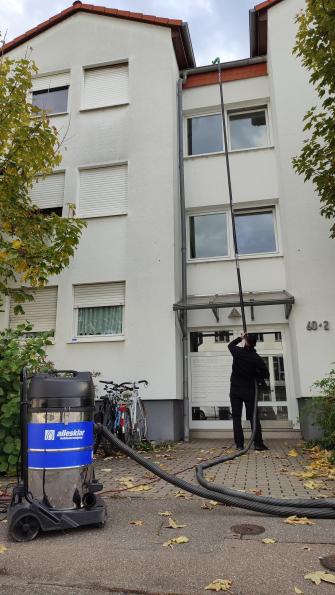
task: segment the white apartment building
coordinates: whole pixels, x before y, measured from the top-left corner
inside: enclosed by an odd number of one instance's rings
[[[25,317],[15,317],[10,302],[0,319],[1,327],[14,326],[26,318],[33,322],[35,331],[55,329],[54,342],[48,353],[58,368],[98,371],[101,377],[118,381],[147,378],[150,384],[144,396],[149,419],[150,438],[170,441],[193,435],[223,435],[233,428],[229,408],[229,379],[232,360],[226,346],[241,330],[221,116],[217,66],[196,68],[187,24],[183,22],[78,3],[4,46],[11,59],[23,56],[29,46],[39,69],[32,90],[32,102],[49,111],[51,123],[64,135],[62,167],[35,185],[32,198],[41,209],[55,209],[67,216],[67,203],[76,203],[76,215],[88,221],[71,265],[58,277],[51,278],[48,287],[37,291],[35,301],[25,306]],[[299,429],[298,398],[310,396],[313,382],[326,374],[335,358],[334,319],[335,288],[334,271],[335,243],[329,239],[328,223],[319,215],[319,203],[312,186],[294,173],[291,158],[299,153],[303,139],[302,117],[316,99],[305,72],[292,54],[296,31],[295,16],[304,5],[304,0],[267,0],[250,12],[251,58],[221,65],[238,244],[249,331],[259,334],[258,350],[270,369],[270,389],[260,394],[260,409],[263,428],[282,435]]]

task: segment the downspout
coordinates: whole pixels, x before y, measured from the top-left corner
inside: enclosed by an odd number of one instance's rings
[[[181,232],[181,278],[182,300],[184,304],[187,300],[187,256],[186,233],[185,185],[184,176],[184,150],[183,117],[182,88],[187,76],[183,72],[178,80],[177,87],[178,126],[178,149],[179,171],[180,218]],[[182,334],[182,366],[183,388],[183,417],[184,439],[185,443],[189,441],[189,408],[188,355],[187,310],[179,311]]]

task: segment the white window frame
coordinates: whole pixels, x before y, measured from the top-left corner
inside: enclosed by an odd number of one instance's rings
[[[222,131],[222,141],[223,149],[219,151],[215,151],[206,153],[195,153],[193,154],[189,153],[188,134],[188,130],[189,126],[188,121],[198,118],[213,116],[218,116],[223,117],[220,111],[215,110],[215,111],[206,112],[204,111],[200,113],[190,114],[185,117],[185,131],[184,136],[185,158],[193,158],[207,156],[217,155],[221,155],[225,154],[224,147],[224,141],[223,128]]]
[[[257,106],[253,106],[249,108],[247,106],[243,108],[234,110],[235,109],[228,109],[226,112],[227,133],[228,141],[228,149],[230,153],[245,151],[249,151],[260,150],[271,147],[270,121],[269,123],[269,105],[263,105],[258,107]],[[235,149],[232,149],[231,142],[230,120],[230,116],[237,116],[250,114],[254,113],[264,111],[265,115],[267,138],[267,143],[261,146],[247,147]]]
[[[125,340],[125,318],[126,296],[124,304],[110,304],[111,307],[121,305],[122,307],[122,334],[98,335],[78,335],[78,320],[79,308],[85,308],[85,306],[81,306],[79,307],[74,305],[74,291],[75,285],[73,285],[72,288],[73,317],[73,331],[71,340],[67,342],[71,344],[80,343],[103,342],[117,342]],[[125,281],[115,281],[115,283],[123,282],[125,285],[125,292],[126,290],[126,285]],[[86,285],[84,283],[78,285]],[[95,306],[88,306],[86,307],[95,307]],[[102,306],[96,306],[97,308]],[[108,304],[105,305],[108,307]]]
[[[221,261],[229,261],[234,260],[234,248],[232,222],[231,214],[229,207],[214,210],[213,208],[209,210],[202,209],[198,211],[194,210],[190,210],[187,214],[187,264]],[[227,226],[227,240],[228,252],[227,256],[223,256],[196,258],[191,258],[190,233],[190,217],[208,215],[213,215],[216,214],[226,214]],[[243,254],[239,254],[239,259],[242,260],[254,259],[275,258],[282,255],[281,236],[280,236],[278,207],[273,203],[269,205],[259,206],[245,206],[238,208],[234,207],[234,212],[236,215],[243,214],[259,214],[263,212],[272,212],[273,216],[276,246],[276,252],[271,252]]]
[[[71,71],[69,68],[64,70],[47,72],[48,73],[39,73],[32,78],[32,82],[42,79],[63,74],[69,74],[69,83],[66,85],[61,85],[61,87],[68,86],[67,109],[66,111],[48,113],[47,115],[49,118],[52,117],[67,115],[69,114],[70,97],[71,89]],[[33,88],[29,92],[29,100],[32,104],[32,99],[34,91]],[[45,89],[45,91],[51,91],[60,87],[57,87],[50,87]]]
[[[229,210],[227,207],[226,209],[214,210],[210,210],[192,211],[187,214],[187,247],[187,259],[188,263],[207,262],[226,260],[231,260],[231,228],[230,221]],[[227,255],[225,256],[206,257],[200,258],[191,258],[191,248],[190,244],[191,240],[190,227],[190,219],[191,217],[211,215],[219,215],[224,213],[226,216],[227,243]]]
[[[272,212],[275,238],[276,246],[276,251],[272,252],[259,252],[243,254],[239,254],[239,259],[262,258],[278,256],[280,253],[280,246],[278,229],[278,225],[277,208],[274,204],[270,206],[258,207],[246,208],[248,207],[240,208],[234,208],[234,214],[238,216],[239,215],[251,215]],[[231,224],[232,227],[232,221]]]

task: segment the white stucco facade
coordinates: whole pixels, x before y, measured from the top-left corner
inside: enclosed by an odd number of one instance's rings
[[[54,344],[50,348],[50,357],[58,368],[98,371],[102,377],[119,381],[147,378],[150,384],[144,399],[155,404],[154,424],[169,427],[165,435],[152,427],[152,436],[178,437],[182,395],[182,336],[173,305],[181,299],[181,247],[179,189],[177,85],[179,70],[169,28],[79,12],[28,41],[41,76],[68,72],[69,97],[67,113],[50,118],[64,136],[62,169],[65,173],[64,203],[75,203],[80,217],[82,170],[127,165],[127,199],[123,214],[87,217],[87,225],[71,264],[58,278],[50,279],[50,285],[58,285],[57,309]],[[279,304],[245,309],[249,330],[260,334],[259,350],[271,369],[271,395],[262,402],[264,426],[276,431],[299,428],[297,398],[310,395],[312,382],[326,374],[335,358],[334,279],[335,242],[329,239],[328,224],[319,213],[319,203],[312,186],[294,173],[291,158],[299,153],[303,140],[302,117],[316,99],[305,72],[292,54],[296,28],[294,18],[304,0],[285,0],[268,9],[268,74],[239,78],[223,84],[228,131],[230,114],[262,110],[266,115],[267,145],[230,151],[230,162],[234,202],[238,213],[271,213],[277,249],[267,252],[241,255],[241,273],[244,292],[260,294],[287,292],[296,298],[291,313]],[[188,148],[188,121],[193,118],[221,113],[218,83],[186,86],[183,92],[184,157],[187,245],[187,281],[189,297],[236,294],[237,287],[225,159],[223,151],[190,156]],[[230,430],[233,422],[221,411],[229,406],[229,374],[231,361],[226,342],[241,331],[241,318],[231,316],[231,308],[219,310],[219,320],[208,310],[191,310],[188,316],[190,429],[196,431]],[[114,336],[78,336],[76,329],[75,286],[118,283],[125,286],[122,333]],[[115,64],[128,64],[129,95],[126,101],[94,109],[84,107],[85,70]],[[191,257],[190,219],[203,215],[227,214],[227,251],[225,256],[196,258]],[[21,57],[27,49],[25,44],[9,52],[12,58]],[[197,352],[192,346],[196,332],[203,342]],[[0,318],[2,326],[8,326],[9,306]],[[317,330],[307,330],[308,321],[317,321]],[[179,409],[165,405],[179,401]],[[221,341],[218,332],[229,334]],[[99,180],[95,197],[99,202]]]

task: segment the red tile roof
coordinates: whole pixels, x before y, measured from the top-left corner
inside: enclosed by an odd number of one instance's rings
[[[267,64],[264,60],[264,62],[248,65],[244,65],[222,70],[222,82],[229,82],[239,80],[267,75]],[[184,89],[209,85],[218,83],[218,74],[217,70],[213,70],[213,71],[190,74],[187,78],[186,82],[183,86]]]
[[[26,42],[76,13],[81,12],[124,19],[155,25],[167,27],[171,28],[174,33],[180,38],[180,46],[186,45],[182,29],[184,25],[182,20],[171,19],[127,11],[89,4],[85,4],[77,0],[69,7],[9,42],[4,45],[2,49],[4,53],[9,51]],[[180,55],[185,54],[185,48],[180,48],[179,52],[175,46],[178,62],[182,61]],[[182,68],[195,66],[194,61],[188,56],[188,64],[179,64]],[[190,53],[193,55],[192,48]],[[174,40],[177,38],[174,34]]]
[[[266,10],[277,4],[283,0],[266,0],[254,6],[255,11]]]

